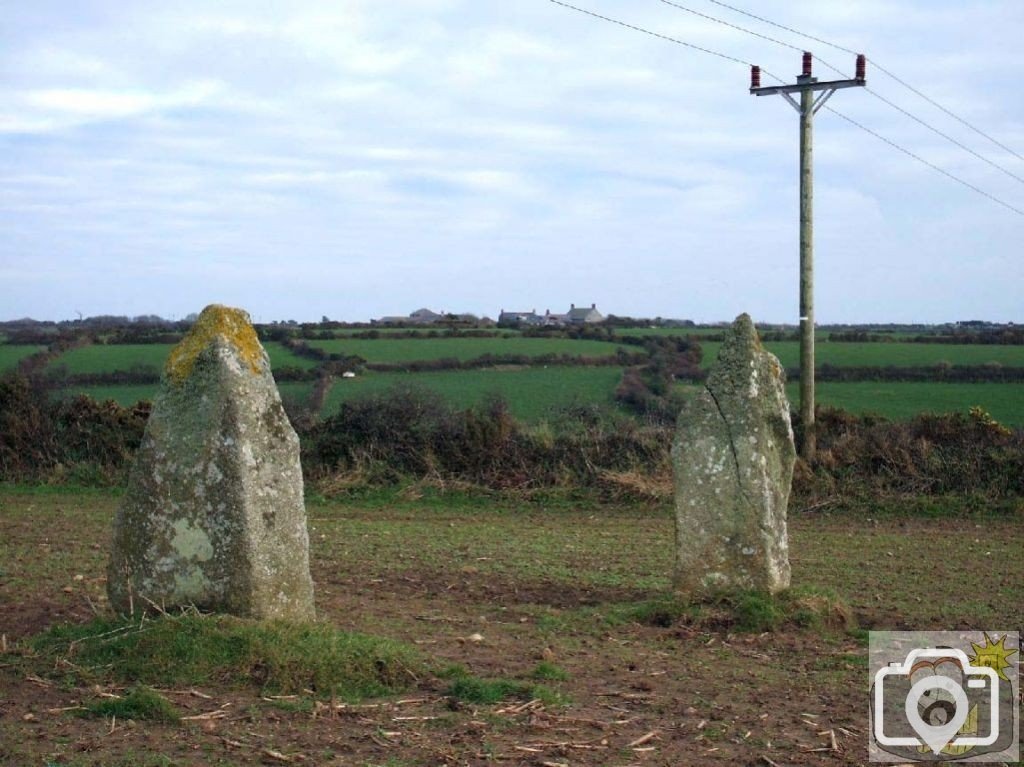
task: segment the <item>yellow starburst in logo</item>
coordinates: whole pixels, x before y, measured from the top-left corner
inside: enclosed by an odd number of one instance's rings
[[[970,659],[971,665],[979,667],[987,667],[993,669],[1002,680],[1010,681],[1003,671],[1013,665],[1008,662],[1008,658],[1018,653],[1018,650],[1005,647],[1006,634],[996,642],[986,632],[984,646],[971,642],[974,654]]]

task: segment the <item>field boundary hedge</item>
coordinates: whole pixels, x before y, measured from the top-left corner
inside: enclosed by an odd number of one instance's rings
[[[617,367],[640,368],[650,360],[646,353],[637,352],[595,357],[583,355],[546,354],[535,358],[522,355],[484,355],[468,360],[446,358],[398,363],[361,363],[353,366],[328,360],[323,367],[303,368],[295,366],[279,366],[272,371],[277,382],[318,381],[324,374],[336,376],[349,369],[385,373],[406,372],[410,373],[483,369],[507,365],[512,366]],[[840,366],[825,364],[816,368],[816,380],[824,382],[993,383],[1024,383],[1024,367],[1009,367],[996,364],[977,365],[891,366]],[[149,365],[135,365],[128,369],[118,369],[101,373],[70,373],[58,364],[47,369],[46,374],[54,386],[64,389],[87,386],[132,385],[156,385],[162,377],[159,368]],[[675,380],[696,383],[706,380],[707,371],[696,367],[687,367],[673,374]],[[786,374],[789,381],[799,381],[800,368],[787,368]]]
[[[1003,329],[994,330],[979,330],[967,332],[939,334],[919,334],[911,336],[894,337],[888,334],[873,333],[865,331],[854,331],[834,332],[829,334],[829,341],[841,343],[908,343],[962,345],[1024,345],[1024,329]]]
[[[644,422],[594,406],[570,406],[542,427],[528,427],[512,417],[502,399],[494,398],[477,407],[457,409],[427,390],[405,387],[344,402],[336,414],[326,419],[298,419],[295,425],[301,437],[303,472],[313,487],[325,493],[423,480],[501,490],[532,490],[548,488],[589,488],[604,493],[666,497],[671,495],[670,449],[674,425],[653,420]],[[968,414],[922,415],[903,423],[873,416],[858,416],[828,408],[818,408],[818,459],[811,465],[799,463],[793,490],[805,502],[817,498],[869,498],[873,502],[895,493],[933,496],[953,494],[985,498],[1003,505],[1024,497],[1024,430],[1005,428],[977,407]],[[150,406],[145,403],[128,408],[82,396],[67,401],[53,400],[44,379],[15,374],[0,377],[0,481],[74,482],[105,485],[122,483],[142,437]],[[800,435],[799,418],[794,414],[794,430]]]
[[[921,382],[944,383],[1009,383],[1024,382],[1024,367],[1004,366],[1000,364],[968,365],[953,365],[941,364],[925,366],[842,366],[824,364],[816,367],[815,376],[816,381],[839,382]],[[800,380],[800,368],[790,368],[786,371],[788,380],[796,381]]]

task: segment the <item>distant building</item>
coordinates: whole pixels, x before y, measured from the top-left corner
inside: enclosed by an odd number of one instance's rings
[[[549,310],[546,310],[544,318],[544,324],[551,326],[562,326],[568,324],[568,314],[563,314],[553,313]]]
[[[386,316],[376,320],[371,320],[372,324],[389,325],[428,325],[438,323],[444,319],[444,315],[436,313],[424,307],[413,312],[406,316]]]
[[[501,309],[499,316],[498,323],[503,325],[520,324],[524,325],[537,326],[545,324],[544,317],[537,314],[535,308],[528,311],[508,311]]]
[[[405,316],[386,316],[370,321],[375,325],[406,326],[429,325],[442,325],[446,327],[470,327],[493,326],[494,321],[486,317],[480,318],[476,315],[471,313],[438,313],[426,308],[421,308]]]
[[[598,323],[604,320],[604,316],[596,309],[596,304],[592,303],[591,308],[577,308],[573,303],[566,317],[566,324],[576,325]]]
[[[444,319],[444,315],[436,313],[426,308],[421,308],[411,313],[409,317],[410,322],[417,324],[432,324]]]
[[[569,312],[563,314],[553,313],[549,310],[545,311],[544,315],[538,315],[535,309],[528,311],[511,311],[501,310],[498,323],[508,325],[549,326],[581,325],[585,324],[598,323],[604,320],[604,316],[596,309],[596,304],[592,304],[590,308],[578,308],[571,304]]]

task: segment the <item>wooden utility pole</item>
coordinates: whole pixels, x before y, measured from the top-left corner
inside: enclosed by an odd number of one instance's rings
[[[803,432],[801,455],[807,461],[813,461],[816,451],[815,410],[815,335],[813,285],[813,117],[835,91],[842,88],[864,86],[866,63],[864,55],[857,55],[855,79],[821,82],[812,76],[812,54],[804,51],[801,74],[794,85],[760,87],[760,67],[752,66],[750,93],[758,96],[781,95],[795,108],[800,117],[800,207],[800,289],[799,293],[800,313],[800,407]],[[800,93],[799,103],[793,98],[792,93]]]

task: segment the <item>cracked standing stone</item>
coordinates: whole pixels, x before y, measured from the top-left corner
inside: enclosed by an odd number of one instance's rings
[[[672,453],[675,478],[676,544],[675,590],[694,599],[744,589],[775,592],[788,588],[790,580],[786,515],[795,455],[784,372],[777,358],[763,349],[750,316],[742,314],[733,323],[702,391],[689,398],[680,411]]]
[[[244,311],[215,305],[206,308],[185,338],[172,349],[115,523],[112,553],[108,571],[108,592],[112,606],[120,613],[163,610],[186,605],[260,619],[312,620],[314,611],[298,439],[285,414],[266,354]]]

